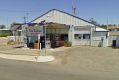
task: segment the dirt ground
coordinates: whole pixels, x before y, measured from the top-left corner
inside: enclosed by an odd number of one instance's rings
[[[59,68],[58,67],[66,69],[75,70],[73,69],[78,70],[87,70],[102,71],[119,72],[119,49],[114,49],[110,47],[105,48],[97,47],[80,46],[77,47],[71,47],[67,48],[65,47],[54,49],[47,50],[47,55],[53,55],[55,57],[55,61],[47,63],[50,65],[54,67],[55,67]],[[13,48],[10,46],[0,46],[0,53],[6,52],[3,54],[12,54],[10,53],[17,55],[37,55],[38,51],[38,50],[22,49],[17,48]]]
[[[119,72],[119,49],[113,49],[110,47],[106,48],[92,47],[73,47],[62,51],[58,51],[54,53],[56,54],[52,54],[56,57],[56,60],[53,62],[51,62],[52,65],[58,67],[63,67],[69,69],[74,69],[79,70],[79,69],[83,70],[81,69],[85,70],[104,71]]]

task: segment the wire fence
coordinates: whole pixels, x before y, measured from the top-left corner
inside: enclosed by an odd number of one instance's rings
[[[9,44],[7,43],[11,41],[11,40],[10,36],[6,37],[0,37],[0,46],[7,46]],[[13,39],[14,37],[13,41],[16,43],[13,45],[23,44],[22,41],[22,40],[21,36],[14,36]]]
[[[8,37],[0,37],[0,46],[7,45],[8,40],[9,41]]]

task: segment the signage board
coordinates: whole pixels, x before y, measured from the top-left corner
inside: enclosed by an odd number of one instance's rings
[[[40,40],[40,36],[41,37],[39,33],[38,35],[38,40]]]
[[[40,33],[40,36],[43,36],[44,35],[43,30],[43,26],[29,26],[31,27],[27,27],[27,32],[28,36],[38,36]]]
[[[88,26],[75,26],[74,29],[75,31],[79,31],[86,30],[90,31],[90,27]]]

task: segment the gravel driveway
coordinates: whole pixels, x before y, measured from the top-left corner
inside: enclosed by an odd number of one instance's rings
[[[91,47],[74,47],[67,49],[63,51],[59,51],[54,54],[54,55],[56,58],[57,59],[53,62],[51,62],[51,64],[57,67],[61,67],[62,66],[66,68],[73,69],[78,69],[76,70],[80,69],[89,70],[93,70],[106,71],[119,72],[119,49],[113,49],[109,47],[107,48]]]
[[[96,71],[96,70],[100,71],[104,71],[119,72],[119,49],[114,49],[110,47],[107,48],[95,47],[79,46],[81,47],[73,47],[69,48],[63,47],[55,49],[47,50],[47,55],[51,55],[55,56],[56,60],[52,62],[48,63],[49,64],[58,68],[59,67],[66,68],[72,70],[70,69],[75,70],[73,69],[80,70],[92,70]],[[10,47],[12,46],[3,46],[5,47],[0,47],[0,54],[2,50],[5,54],[22,55],[27,55],[31,56],[33,55],[37,55],[39,54],[39,50],[28,49],[14,48]]]

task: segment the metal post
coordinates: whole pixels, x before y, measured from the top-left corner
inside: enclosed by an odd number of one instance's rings
[[[27,11],[26,16],[27,20],[25,21],[29,22],[29,13]]]
[[[46,51],[47,53],[46,48],[46,37],[47,39],[46,34],[46,22],[44,26],[45,28],[45,57],[46,55]]]
[[[28,47],[28,40],[27,29],[27,25],[26,27],[26,47]]]
[[[45,34],[44,32],[45,36],[45,57],[47,53],[46,47],[47,49],[46,44],[47,39],[46,41],[47,35],[47,31],[46,33],[47,29],[48,28],[46,28],[49,16],[47,16],[46,21],[43,23],[45,23],[44,28],[45,26],[44,30],[45,28]]]
[[[40,54],[42,57],[41,48],[41,42],[40,45]]]
[[[74,36],[73,38],[74,33],[73,32],[74,29],[73,24],[70,28],[71,32],[71,42],[73,47],[73,40]]]
[[[90,29],[91,33],[90,37],[91,35],[90,40],[90,45],[93,46],[92,43],[92,30],[93,32],[92,27],[89,28],[92,28]]]
[[[108,31],[109,23],[109,17],[107,17],[107,24],[106,28]],[[107,39],[106,37],[107,41],[107,45],[105,46],[108,46],[109,38],[109,32],[107,32]]]
[[[109,18],[107,16],[107,24],[106,29],[108,29],[109,22]]]
[[[77,10],[76,6],[75,2],[76,1],[72,0],[72,12],[75,17],[76,15],[76,8]]]
[[[26,43],[25,41],[26,46],[24,47],[29,47],[27,46],[28,44],[28,39],[27,30],[26,21],[26,17],[23,17],[25,26],[26,32],[26,36],[25,34],[26,37],[26,41],[25,39]]]

